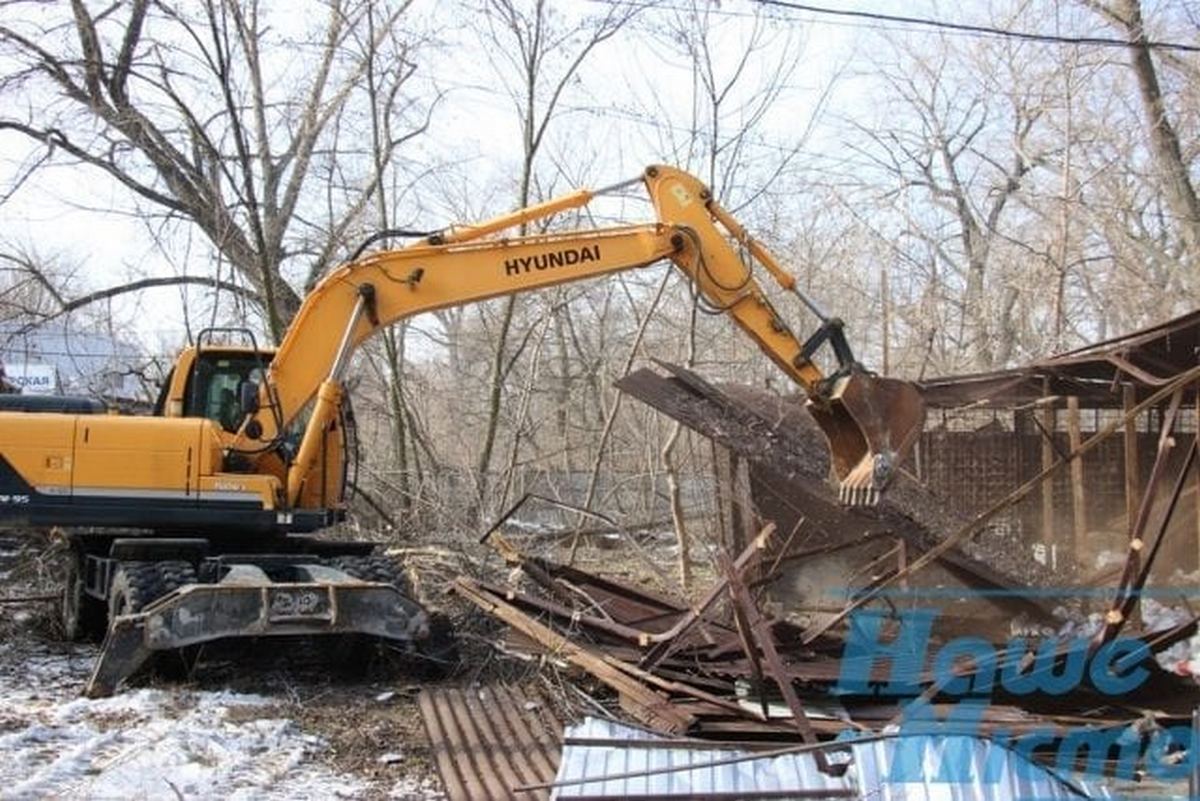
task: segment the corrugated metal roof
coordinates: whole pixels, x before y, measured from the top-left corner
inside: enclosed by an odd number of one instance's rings
[[[438,769],[450,801],[502,801],[519,798],[529,801],[543,801],[548,798],[548,791],[518,794],[514,788],[521,785],[551,781],[558,763],[560,724],[548,703],[537,693],[498,684],[479,688],[425,687],[418,696],[418,704]]]
[[[556,782],[584,779],[598,780],[556,789],[551,799],[660,797],[667,796],[694,797],[717,793],[729,797],[781,797],[788,792],[830,791],[830,795],[885,801],[1042,801],[1109,797],[1108,792],[1080,785],[1069,785],[1042,767],[991,741],[963,736],[917,736],[880,740],[851,746],[854,761],[846,775],[836,779],[820,772],[812,755],[800,754],[753,758],[751,752],[701,747],[682,748],[670,743],[654,748],[656,735],[611,721],[589,718],[581,724],[568,727]],[[637,777],[600,779],[638,771],[692,765],[703,767]],[[751,757],[733,764],[713,765],[708,764],[740,756]],[[637,746],[596,744],[605,741],[637,741]],[[830,754],[833,761],[846,758],[841,754]]]
[[[1129,384],[1135,389],[1139,401],[1177,375],[1194,366],[1200,342],[1200,311],[1194,311],[1175,319],[1122,336],[1037,360],[1015,368],[975,374],[937,377],[921,382],[922,396],[930,407],[951,408],[984,401],[1003,407],[1034,401],[1047,394],[1080,397],[1087,405],[1120,407],[1122,400],[1122,384]],[[1189,386],[1187,393],[1190,402],[1192,390]]]

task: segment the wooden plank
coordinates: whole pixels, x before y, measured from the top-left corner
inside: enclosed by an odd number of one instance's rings
[[[713,468],[716,479],[716,490],[722,539],[729,551],[735,553],[742,552],[757,530],[750,488],[749,470],[746,460],[736,453],[713,442],[714,457]]]
[[[719,530],[719,541],[725,544],[725,547],[734,550],[742,550],[733,544],[736,540],[732,495],[734,491],[734,484],[731,467],[735,456],[730,450],[710,439],[712,454],[712,468],[714,480],[714,490],[717,508],[717,519]]]

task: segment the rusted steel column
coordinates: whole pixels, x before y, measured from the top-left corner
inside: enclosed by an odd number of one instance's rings
[[[1053,566],[1054,560],[1051,554],[1057,539],[1055,535],[1054,484],[1054,475],[1049,473],[1041,485],[1042,529],[1042,540],[1047,550],[1047,560]],[[1056,417],[1052,402],[1048,401],[1049,391],[1048,381],[1043,380],[1043,397],[1047,399],[1041,411],[1044,434],[1041,443],[1041,464],[1042,472],[1047,473],[1054,464],[1056,456],[1052,439],[1055,435]]]
[[[1197,453],[1197,440],[1193,438],[1176,480],[1164,513],[1153,536],[1153,540],[1144,558],[1136,565],[1134,573],[1123,577],[1116,598],[1106,615],[1105,626],[1096,642],[1102,644],[1114,639],[1135,609],[1140,609],[1140,593],[1146,582],[1167,532],[1174,512],[1185,485],[1188,473],[1194,465]],[[1131,543],[1131,558],[1145,547],[1141,530],[1137,539]],[[1155,490],[1153,481],[1147,491],[1148,496]],[[1134,564],[1134,558],[1127,560],[1127,568]]]
[[[746,656],[754,662],[759,651],[793,716],[792,722],[805,744],[814,745],[819,740],[793,684],[793,680],[778,652],[771,624],[754,601],[728,554],[721,554],[719,558],[722,571],[727,579],[734,610],[740,622],[739,628],[746,642]],[[831,763],[823,752],[817,751],[814,755],[818,768],[822,773],[834,777],[844,775],[849,765],[842,763]],[[764,713],[768,710],[765,696],[763,702]],[[761,674],[761,663],[757,668]]]
[[[1087,542],[1086,499],[1084,484],[1084,474],[1082,456],[1071,461],[1070,468],[1073,519],[1072,538],[1070,551],[1075,564],[1079,564],[1083,555],[1081,551]],[[1068,398],[1067,419],[1069,450],[1076,452],[1082,444],[1079,401],[1078,397],[1072,396]]]
[[[1105,627],[1093,642],[1098,645],[1111,640],[1120,630],[1135,605],[1128,599],[1136,600],[1136,596],[1130,592],[1130,588],[1140,589],[1139,581],[1144,581],[1149,572],[1142,564],[1142,552],[1145,547],[1145,533],[1155,502],[1157,491],[1172,450],[1175,446],[1174,427],[1182,399],[1184,386],[1180,385],[1172,394],[1166,412],[1162,415],[1155,461],[1145,485],[1136,518],[1131,522],[1129,548],[1117,589],[1116,597],[1106,616]],[[1166,515],[1161,522],[1161,529],[1151,553],[1155,552],[1183,487],[1187,472],[1195,456],[1195,441],[1193,441],[1185,463],[1178,477],[1172,499]]]
[[[1127,422],[1124,428],[1124,489],[1127,520],[1127,529],[1132,530],[1133,522],[1137,516],[1141,493],[1140,487],[1141,483],[1137,428],[1137,419],[1133,418]],[[1124,411],[1127,415],[1136,403],[1136,392],[1133,384],[1126,384],[1123,388],[1122,398]]]

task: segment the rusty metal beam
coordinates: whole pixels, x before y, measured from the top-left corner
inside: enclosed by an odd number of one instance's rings
[[[1098,639],[1098,644],[1104,644],[1117,636],[1140,599],[1140,593],[1148,577],[1170,524],[1173,514],[1197,455],[1197,440],[1194,436],[1183,464],[1180,469],[1169,500],[1157,527],[1152,544],[1144,559],[1138,560],[1145,543],[1140,534],[1131,543],[1127,566],[1135,566],[1136,573],[1127,580],[1123,577],[1115,599],[1105,616],[1105,626]],[[1147,494],[1152,493],[1153,483],[1147,487]]]
[[[673,647],[683,635],[693,627],[725,592],[728,578],[715,583],[698,603],[690,609],[685,617],[658,639],[657,643],[639,664],[642,668],[651,669],[662,662],[670,653]],[[732,569],[740,575],[752,561],[759,557],[768,544],[775,531],[775,525],[771,523],[764,527],[732,564]]]
[[[923,395],[930,407],[959,408],[972,403],[989,403],[1009,407],[1034,400],[1045,394],[1078,396],[1089,404],[1118,408],[1123,404],[1122,387],[1129,387],[1140,397],[1172,382],[1177,375],[1192,368],[1200,342],[1200,314],[1199,310],[1153,327],[1037,361],[1014,369],[979,374],[943,377],[922,382]]]
[[[884,587],[925,567],[978,531],[1001,512],[1024,498],[1049,477],[1073,460],[1081,458],[1143,411],[1157,404],[1200,379],[1200,365],[1179,375],[1169,384],[1155,392],[1117,420],[1095,433],[1069,454],[1069,460],[1058,459],[1054,464],[1026,482],[914,560],[902,571],[897,571],[883,580],[874,584],[868,591],[849,604],[845,613],[876,597]]]
[[[571,641],[544,625],[532,619],[510,604],[488,593],[476,581],[460,576],[452,585],[453,591],[492,616],[496,617],[535,641],[550,653],[586,671],[631,702],[627,710],[645,725],[671,733],[685,732],[695,721],[694,716],[671,705],[665,696],[650,689],[640,682],[609,664],[603,655]]]
[[[742,579],[726,555],[722,555],[722,568],[728,580],[730,593],[736,607],[740,608],[748,624],[748,635],[752,635],[754,641],[747,650],[748,655],[753,655],[753,646],[757,645],[793,717],[793,723],[805,744],[814,744],[818,742],[817,734],[813,729],[787,670],[778,652],[769,622],[755,603]],[[831,776],[843,776],[849,766],[845,763],[832,764],[823,751],[817,751],[814,755],[819,771]]]
[[[532,792],[537,790],[577,786],[598,782],[637,778],[688,771],[702,770],[781,756],[846,750],[850,744],[865,744],[897,738],[896,733],[858,734],[850,741],[832,741],[808,744],[793,745],[770,750],[750,752],[699,764],[683,764],[610,774],[600,777],[590,777],[527,785],[516,788],[517,792]],[[857,790],[844,797],[858,797]]]
[[[1165,472],[1169,456],[1176,443],[1173,434],[1176,419],[1182,398],[1182,390],[1173,395],[1167,409],[1160,422],[1160,431],[1155,460],[1144,488],[1138,508],[1137,516],[1129,521],[1129,547],[1127,557],[1117,589],[1124,588],[1138,571],[1144,533],[1154,506],[1158,486]]]

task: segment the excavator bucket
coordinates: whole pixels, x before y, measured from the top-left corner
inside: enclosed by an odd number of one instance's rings
[[[838,379],[833,392],[821,401],[809,401],[808,409],[826,436],[830,448],[832,469],[839,483],[839,499],[843,504],[853,506],[874,506],[916,442],[924,424],[925,404],[916,386],[908,382],[874,376],[858,368]]]

